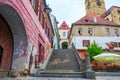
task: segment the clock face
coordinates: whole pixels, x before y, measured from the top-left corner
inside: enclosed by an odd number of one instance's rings
[[[98,1],[95,3],[99,6],[101,6],[101,2],[99,1]]]

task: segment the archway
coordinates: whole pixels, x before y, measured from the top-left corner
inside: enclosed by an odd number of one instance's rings
[[[68,47],[68,42],[63,42],[62,45],[62,49],[67,49]]]
[[[28,44],[27,37],[24,25],[21,18],[16,10],[12,7],[6,4],[1,4],[0,2],[0,19],[2,23],[0,23],[0,45],[1,45],[3,49],[3,53],[1,61],[1,70],[7,70],[11,69],[11,65],[12,67],[12,69],[19,69],[20,67],[23,66],[24,62],[23,63],[19,63],[19,61],[16,65],[18,64],[21,65],[21,66],[19,66],[16,67],[12,65],[15,60],[16,59],[20,57],[18,56],[24,54],[22,53],[21,52],[17,49],[21,49],[22,52],[24,52],[25,55],[26,54],[24,50],[27,46],[26,45]],[[23,48],[20,48],[21,47]]]

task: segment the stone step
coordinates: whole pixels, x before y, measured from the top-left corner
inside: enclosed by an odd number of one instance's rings
[[[51,56],[50,60],[47,65],[46,70],[71,70],[79,72],[80,71],[78,62],[74,53],[72,49],[62,49],[58,50],[54,50]]]
[[[79,78],[83,77],[83,73],[81,72],[42,72],[38,74],[37,77],[62,77],[64,78],[67,77],[65,78],[70,77],[75,78]]]

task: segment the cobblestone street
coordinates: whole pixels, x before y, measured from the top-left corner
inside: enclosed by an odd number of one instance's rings
[[[91,79],[77,78],[56,78],[42,77],[26,77],[24,78],[1,78],[0,80],[93,80],[95,79]],[[120,80],[120,76],[98,76],[97,75],[96,80]]]

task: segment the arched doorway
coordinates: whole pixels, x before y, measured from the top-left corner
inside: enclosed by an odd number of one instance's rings
[[[62,45],[62,49],[67,49],[68,47],[68,42],[63,42]]]
[[[10,68],[11,58],[12,58],[13,46],[13,40],[11,31],[8,24],[7,23],[4,18],[0,15],[0,68],[1,70],[8,69]],[[9,64],[4,64],[7,63]],[[4,59],[6,60],[3,60]]]
[[[21,62],[23,63],[16,62],[14,65],[14,63],[19,57],[20,56],[24,54],[26,54],[25,49],[26,48],[28,43],[27,38],[25,27],[20,16],[16,10],[12,7],[6,4],[1,4],[0,2],[0,45],[3,49],[1,60],[1,66],[0,70],[5,70],[14,69],[18,70],[23,66],[25,61],[22,61],[25,59],[21,59]]]

